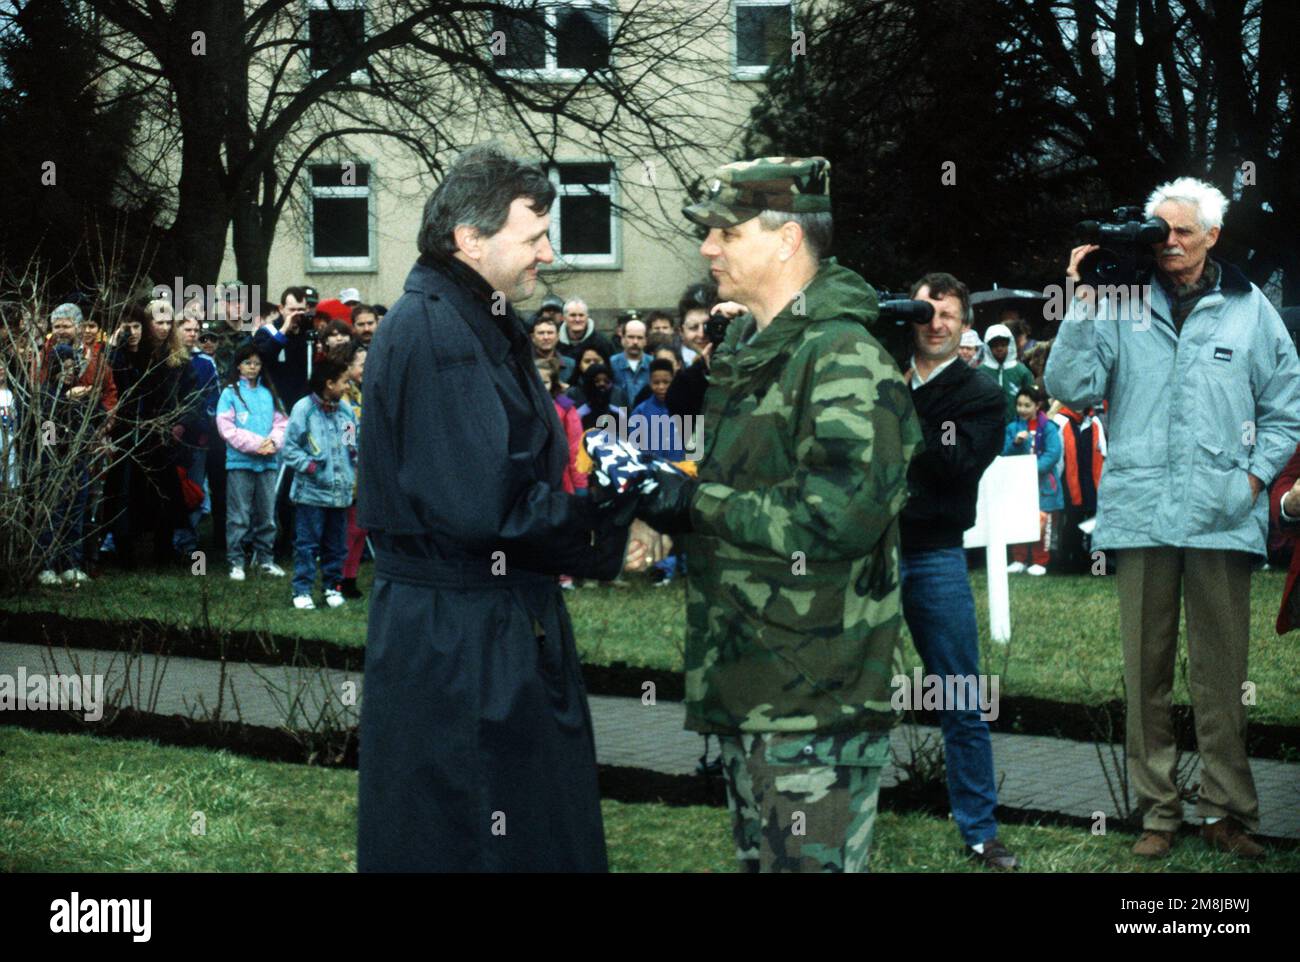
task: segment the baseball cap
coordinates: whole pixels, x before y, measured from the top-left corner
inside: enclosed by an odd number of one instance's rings
[[[346,304],[350,302],[361,302],[362,298],[359,289],[355,288],[347,288],[339,292],[338,300]]]
[[[327,299],[318,302],[316,306],[316,313],[332,320],[336,319],[351,322],[351,309],[340,300],[334,299]]]
[[[733,227],[755,217],[763,210],[809,213],[830,212],[829,161],[821,156],[807,157],[769,157],[730,163],[717,168],[705,181],[707,195],[702,201],[683,208],[683,214],[693,222],[706,227]]]

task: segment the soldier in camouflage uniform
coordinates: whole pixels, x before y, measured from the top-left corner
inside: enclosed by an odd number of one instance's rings
[[[689,558],[686,663],[687,728],[720,736],[738,856],[749,871],[865,871],[890,730],[896,719],[890,701],[900,639],[899,526],[909,462],[922,440],[908,387],[868,327],[878,314],[876,293],[862,278],[823,255],[830,242],[829,164],[822,158],[769,158],[725,165],[709,180],[709,197],[683,212],[710,231],[702,246],[723,297],[746,305],[711,358],[698,479],[666,478],[638,502],[637,515],[661,532],[682,534]]]

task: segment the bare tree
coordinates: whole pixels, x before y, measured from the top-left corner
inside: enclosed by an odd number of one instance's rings
[[[691,174],[687,151],[726,143],[736,122],[718,102],[719,79],[728,75],[718,54],[729,25],[727,4],[638,0],[617,7],[585,2],[447,2],[443,0],[266,0],[260,3],[226,0],[87,0],[86,6],[106,65],[105,81],[146,104],[139,154],[156,183],[175,184],[172,222],[159,255],[158,271],[199,284],[215,283],[231,223],[239,276],[264,288],[271,243],[309,162],[347,160],[339,138],[356,135],[384,139],[410,152],[422,174],[433,173],[456,148],[503,131],[548,161],[571,141],[620,165],[649,159],[653,166],[651,197],[667,209]]]

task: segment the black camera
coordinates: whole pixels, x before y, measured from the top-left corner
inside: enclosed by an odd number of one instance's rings
[[[1079,264],[1080,282],[1091,285],[1133,285],[1142,276],[1149,273],[1156,263],[1152,247],[1166,239],[1170,229],[1168,223],[1160,217],[1145,218],[1141,206],[1120,206],[1113,211],[1114,222],[1082,221],[1075,227],[1079,236],[1084,243],[1100,245],[1100,249],[1089,253]]]
[[[933,305],[925,301],[914,300],[908,294],[877,289],[879,314],[870,329],[873,335],[900,368],[905,368],[914,349],[914,325],[924,325],[930,323],[934,315]]]
[[[713,312],[704,324],[704,332],[707,339],[716,349],[725,339],[728,326],[733,319],[719,312]]]

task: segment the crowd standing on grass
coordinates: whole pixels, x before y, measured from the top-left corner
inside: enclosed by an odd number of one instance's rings
[[[997,456],[1034,458],[1039,536],[1002,559],[1009,574],[1117,573],[1126,682],[1128,758],[1145,830],[1134,852],[1160,858],[1173,846],[1183,813],[1171,775],[1170,691],[1180,599],[1186,597],[1191,691],[1204,770],[1198,810],[1209,845],[1257,859],[1258,806],[1244,742],[1250,574],[1271,524],[1284,542],[1300,529],[1300,362],[1276,312],[1237,268],[1212,256],[1228,200],[1213,186],[1185,177],[1152,190],[1145,214],[1165,219],[1169,234],[1155,247],[1147,318],[1080,283],[1090,244],[1072,250],[1066,273],[1076,292],[1054,340],[1036,340],[1026,312],[1008,307],[980,333],[965,283],[939,270],[921,275],[910,292],[934,311],[913,326],[906,365],[875,369],[865,281],[833,262],[826,163],[819,158],[766,158],[716,170],[708,199],[685,213],[709,232],[701,250],[714,270],[678,295],[674,311],[614,306],[599,325],[584,297],[547,294],[531,316],[480,314],[485,287],[518,267],[431,207],[399,317],[416,326],[411,291],[443,291],[480,340],[439,333],[431,347],[455,365],[473,353],[492,389],[401,356],[384,308],[350,287],[325,300],[309,285],[286,286],[276,303],[245,304],[241,281],[226,282],[209,318],[204,301],[139,300],[113,306],[83,294],[9,322],[0,371],[0,486],[37,482],[50,503],[31,525],[40,586],[78,585],[109,566],[137,571],[144,550],[155,567],[188,568],[198,550],[223,559],[230,580],[291,577],[286,603],[303,612],[360,598],[359,568],[374,553],[371,526],[398,582],[440,552],[484,552],[500,536],[564,591],[630,578],[580,548],[587,533],[622,538],[600,516],[606,491],[586,446],[591,432],[628,434],[623,456],[684,468],[635,510],[670,549],[646,558],[647,578],[658,587],[692,573],[690,724],[722,742],[722,756],[701,766],[726,776],[739,857],[750,869],[810,868],[814,857],[773,843],[755,791],[771,764],[809,755],[833,773],[838,794],[817,829],[838,846],[847,825],[867,841],[834,849],[839,869],[866,864],[880,737],[871,720],[833,737],[822,703],[791,696],[808,677],[744,715],[752,676],[716,661],[718,579],[731,578],[733,615],[768,640],[810,626],[809,601],[777,617],[745,592],[770,555],[810,549],[825,563],[853,565],[860,543],[841,529],[847,516],[898,542],[896,578],[872,568],[880,604],[897,606],[928,674],[977,676],[980,650],[962,535],[974,523],[980,478]],[[1021,864],[999,838],[989,726],[973,708],[942,713],[950,807],[971,857],[996,870]],[[481,469],[432,501],[415,475],[443,470],[407,403],[380,386],[376,422],[388,460],[364,458],[363,384],[369,356],[423,399],[456,447],[450,458]],[[525,468],[517,448],[554,473],[554,491],[516,516],[475,519],[470,504]],[[526,166],[494,155],[479,160],[515,179],[498,232],[536,227],[552,196]],[[881,517],[853,507],[854,473],[879,466],[842,460],[864,431],[895,473],[871,477]],[[555,657],[565,659],[565,632],[525,578],[508,630],[555,632]],[[897,620],[818,630],[878,654],[895,643]],[[1300,623],[1300,553],[1295,556],[1278,618],[1279,633]],[[689,417],[703,418],[705,467],[697,479]],[[359,511],[358,495],[368,482],[394,513]],[[813,726],[804,733],[765,715],[783,704]],[[846,351],[870,355],[869,373],[837,367]],[[836,375],[875,395],[834,399]],[[574,864],[601,866],[604,857],[589,837]],[[371,865],[402,861],[377,834]],[[429,519],[462,510],[455,538]],[[787,309],[796,290],[813,306],[810,317]],[[575,832],[590,837],[593,814],[581,805]],[[425,451],[427,462],[393,464],[398,451]]]

